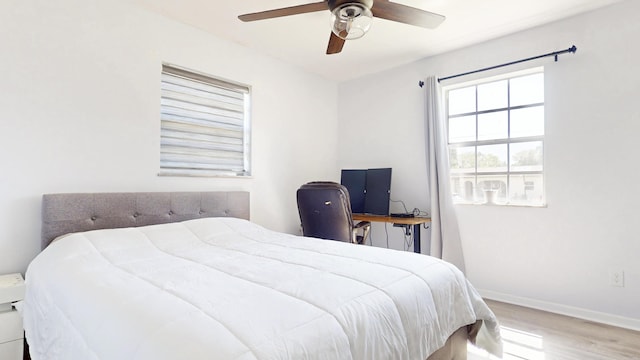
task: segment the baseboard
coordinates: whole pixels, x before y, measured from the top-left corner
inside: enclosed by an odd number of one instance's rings
[[[526,307],[587,320],[637,331],[640,331],[640,319],[636,319],[605,313],[544,301],[506,294],[488,290],[477,289],[483,298]]]

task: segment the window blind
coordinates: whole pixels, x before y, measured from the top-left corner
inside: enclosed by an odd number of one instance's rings
[[[249,148],[249,110],[250,90],[248,86],[229,82],[168,65],[163,65],[161,79],[161,130],[160,175],[189,176],[250,176]]]

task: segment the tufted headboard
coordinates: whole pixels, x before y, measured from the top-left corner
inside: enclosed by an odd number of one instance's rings
[[[57,237],[68,233],[110,228],[133,227],[174,222],[206,217],[235,217],[249,220],[250,211],[249,204],[249,193],[243,191],[221,192],[157,192],[135,193],[86,193],[44,194],[42,201],[42,220],[41,243],[42,250],[46,247]]]

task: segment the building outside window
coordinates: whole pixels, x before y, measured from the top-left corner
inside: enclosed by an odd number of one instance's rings
[[[447,107],[448,137],[452,193],[454,198],[454,203],[537,206],[545,205],[543,161],[544,141],[544,73],[542,67],[525,73],[511,74],[501,78],[475,82],[471,85],[452,86],[445,89]]]

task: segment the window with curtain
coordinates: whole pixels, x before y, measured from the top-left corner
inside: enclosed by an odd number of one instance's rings
[[[450,177],[454,203],[505,205],[540,206],[545,205],[543,161],[544,139],[544,70],[539,68],[525,74],[507,75],[502,78],[475,82],[471,85],[445,88],[447,107],[449,156],[450,160]]]
[[[250,90],[249,86],[232,82],[173,66],[163,65],[161,79],[161,104],[160,175],[175,176],[250,176]]]

